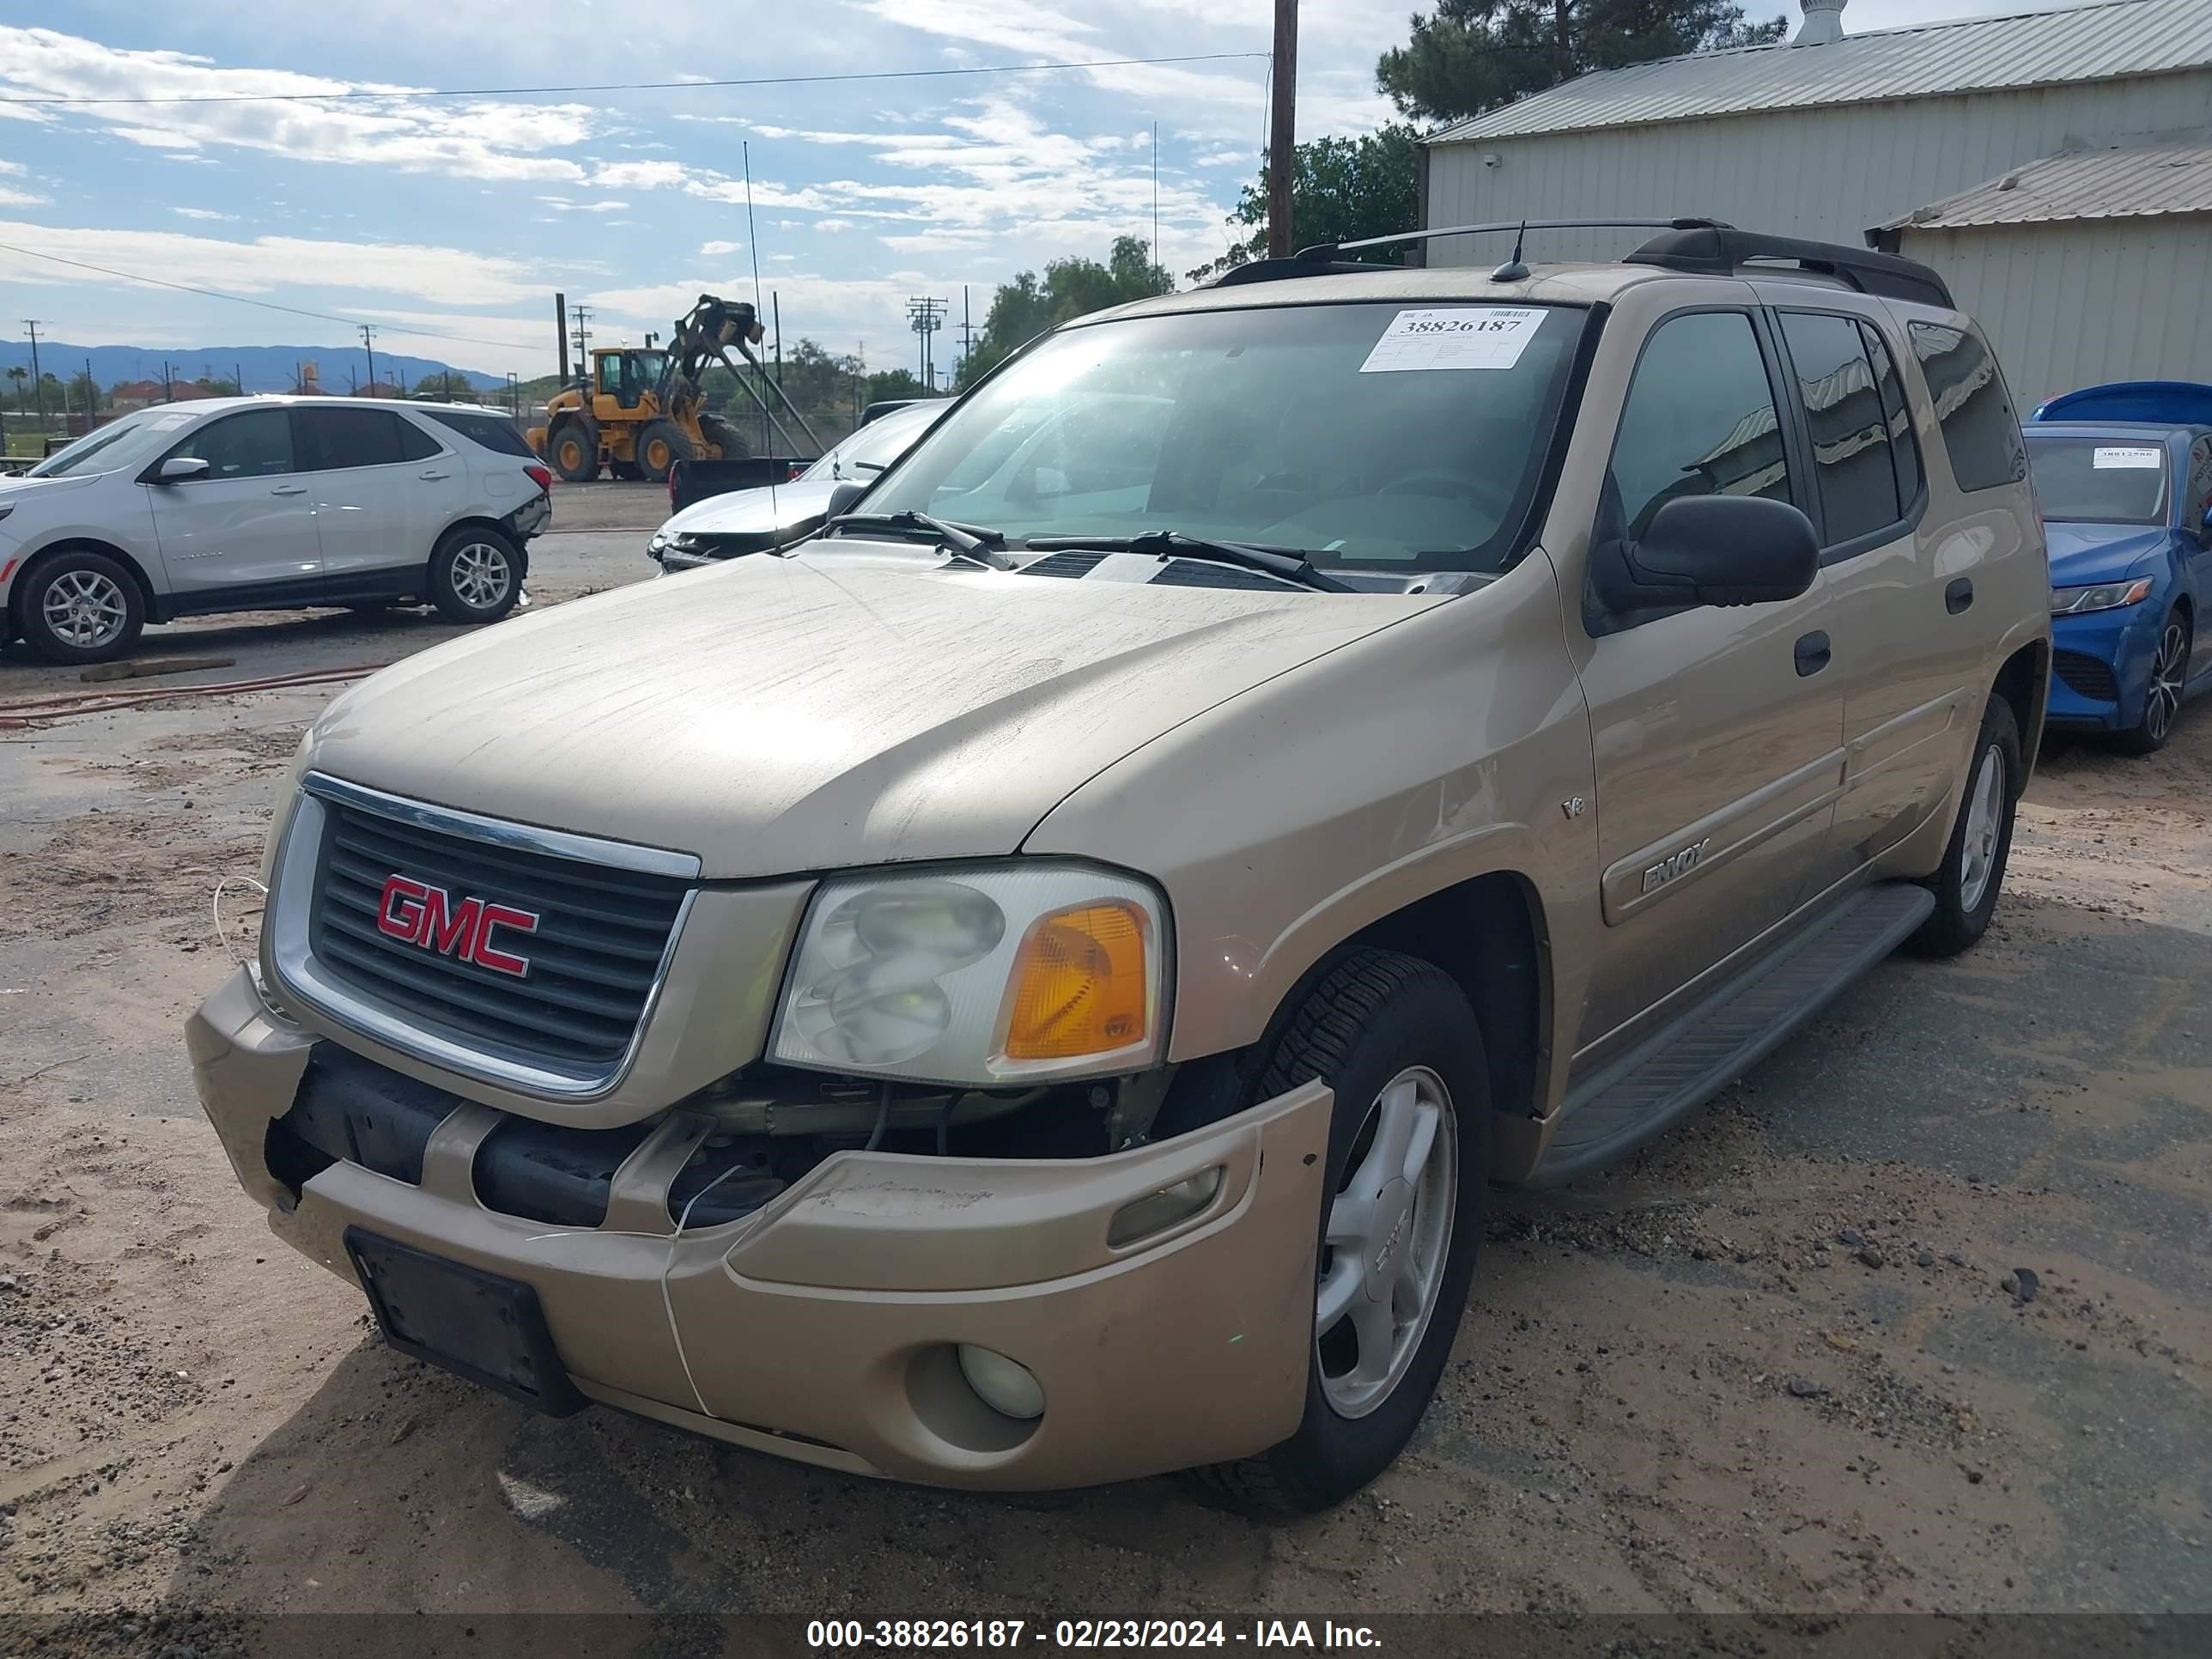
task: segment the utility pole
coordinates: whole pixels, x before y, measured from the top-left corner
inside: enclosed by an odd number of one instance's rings
[[[589,367],[588,345],[588,324],[592,310],[586,303],[579,302],[571,308],[578,379],[580,383],[587,380]]]
[[[84,360],[84,371],[86,408],[86,430],[88,434],[92,430],[96,414],[98,389],[92,374],[90,360],[88,355]]]
[[[961,370],[965,371],[967,361],[972,356],[975,331],[972,324],[972,312],[970,307],[969,285],[963,284],[963,320],[961,326],[962,345]]]
[[[40,319],[26,319],[24,323],[28,331],[32,363],[32,375],[38,412],[38,430],[43,434],[45,428],[45,422],[43,396],[43,380],[40,368],[37,331]]]
[[[242,365],[234,360],[234,380],[239,395],[243,396],[246,392],[242,375]]]
[[[171,403],[174,402],[173,376],[169,361],[165,358],[163,364],[164,403]]]
[[[362,325],[361,330],[368,361],[368,395],[375,396],[376,376],[373,345],[373,330],[370,325]]]
[[[556,381],[565,382],[569,374],[567,313],[565,295],[557,290],[554,297],[554,307],[556,332]]]
[[[928,297],[913,297],[908,301],[907,311],[911,328],[920,337],[920,362],[922,383],[926,391],[934,392],[933,341],[934,333],[942,326],[949,307],[947,301]]]
[[[1292,218],[1292,182],[1295,167],[1295,100],[1297,30],[1297,0],[1275,0],[1268,162],[1268,257],[1286,258],[1294,251]]]

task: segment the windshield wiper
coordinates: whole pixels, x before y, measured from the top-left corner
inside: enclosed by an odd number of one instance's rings
[[[831,528],[884,529],[908,532],[921,532],[932,535],[948,550],[971,562],[1000,569],[1013,569],[1015,562],[1004,555],[1005,534],[991,527],[960,525],[911,509],[888,514],[843,515],[831,521]]]
[[[1166,560],[1182,557],[1237,566],[1275,576],[1323,592],[1353,592],[1359,591],[1322,571],[1303,556],[1240,543],[1194,537],[1178,531],[1163,530],[1127,537],[1075,535],[1027,538],[1024,546],[1032,550],[1073,550],[1131,552]]]

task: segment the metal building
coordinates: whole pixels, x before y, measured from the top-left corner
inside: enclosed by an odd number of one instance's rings
[[[1805,0],[1806,23],[1789,44],[1688,56],[1589,75],[1432,134],[1424,149],[1423,222],[1430,227],[1526,218],[1711,216],[1747,228],[1854,244],[1874,240],[1936,264],[1991,329],[2021,404],[2097,380],[2146,377],[2212,380],[2212,332],[2207,332],[2208,186],[2201,171],[2142,160],[2212,145],[2212,0],[2105,0],[2063,9],[1853,34],[1842,32],[1845,0]],[[1529,258],[1613,258],[1633,243],[1633,233],[1531,233]],[[1493,263],[1504,254],[1498,238],[1468,238],[1429,244],[1433,262]],[[1984,204],[2040,176],[2045,217],[2013,219]],[[2028,170],[2050,157],[2071,159],[2055,176]],[[2118,297],[2129,316],[2098,319]],[[2123,215],[2107,210],[2106,198],[2136,204]]]

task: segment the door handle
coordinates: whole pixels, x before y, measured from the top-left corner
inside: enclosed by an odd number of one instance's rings
[[[1820,672],[1828,665],[1832,654],[1829,637],[1825,632],[1816,631],[1802,635],[1796,641],[1794,652],[1796,672],[1800,677],[1808,677]]]
[[[444,479],[450,476],[447,471],[432,470],[423,471],[418,475],[421,479],[433,481]]]
[[[1950,614],[1960,614],[1970,607],[1973,600],[1973,586],[1970,578],[1960,577],[1949,583],[1945,589],[1944,598],[1947,610]]]
[[[270,495],[279,496],[293,496],[307,494],[307,486],[277,486],[270,488]]]

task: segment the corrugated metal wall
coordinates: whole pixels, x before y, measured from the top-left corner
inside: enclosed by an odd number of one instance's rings
[[[1899,251],[1944,271],[1961,307],[1977,318],[1990,335],[2023,418],[2036,403],[2063,392],[2113,380],[2160,378],[2212,383],[2212,303],[2205,287],[2212,270],[2212,215],[2147,221],[2097,221],[1935,230],[1906,230]]]
[[[2087,141],[2203,126],[2212,116],[2212,70],[2118,82],[1696,119],[1655,126],[1477,141],[1430,150],[1426,221],[1433,226],[1514,218],[1707,216],[1747,228],[1862,245],[1866,228],[1979,183],[2018,164]],[[1556,233],[1530,238],[1531,259],[1615,258],[1638,240],[1632,234]],[[1504,258],[1506,245],[1488,237],[1431,244],[1433,263],[1493,263]]]

